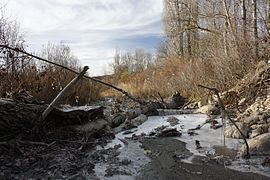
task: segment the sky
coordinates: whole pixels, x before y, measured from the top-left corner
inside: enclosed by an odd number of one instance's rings
[[[82,65],[88,65],[90,68],[90,74],[95,76],[110,73],[111,69],[109,64],[113,62],[114,53],[117,47],[122,52],[129,51],[133,51],[137,48],[144,48],[148,51],[154,52],[161,40],[163,35],[162,18],[162,0],[0,0],[7,5],[7,11],[11,18],[16,19],[20,26],[20,31],[23,33],[27,43],[29,51],[40,51],[43,45],[49,42],[54,43],[64,43],[70,46],[74,55],[78,57]]]

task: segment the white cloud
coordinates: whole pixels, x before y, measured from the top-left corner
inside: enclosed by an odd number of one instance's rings
[[[6,0],[9,13],[12,17],[17,19],[20,24],[22,32],[26,32],[26,39],[31,49],[38,49],[49,41],[56,43],[63,41],[70,45],[75,55],[81,60],[82,64],[88,64],[93,68],[93,75],[99,75],[104,73],[104,68],[108,69],[108,64],[112,62],[114,50],[117,47],[121,49],[129,49],[136,48],[138,45],[149,48],[154,48],[154,39],[160,39],[163,33],[162,24],[162,0]]]

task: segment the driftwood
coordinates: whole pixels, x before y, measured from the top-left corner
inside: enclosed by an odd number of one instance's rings
[[[24,54],[28,56],[44,62],[55,65],[56,66],[60,67],[71,72],[76,74],[80,74],[80,73],[72,69],[62,65],[37,56],[27,52],[24,50],[18,48],[14,48],[10,47],[7,45],[1,45],[0,43],[0,48],[3,48],[7,49]],[[86,75],[82,76],[87,79],[89,79],[93,81],[104,85],[114,89],[120,92],[126,96],[134,101],[139,103],[140,104],[145,104],[145,102],[139,99],[134,97],[127,92],[122,89],[118,88],[119,87],[113,86],[114,85],[102,81],[102,80],[92,77],[90,77]]]
[[[246,139],[244,135],[235,122],[231,119],[226,110],[224,104],[221,99],[219,95],[219,92],[216,88],[212,88],[201,85],[198,85],[199,87],[207,89],[214,92],[218,99],[218,102],[220,106],[222,111],[222,115],[221,115],[224,120],[226,116],[228,120],[234,125],[241,135],[241,136],[245,143],[246,147],[246,155],[244,157],[246,158],[250,158],[249,147],[249,146]]]
[[[47,107],[46,105],[31,104],[25,103],[19,103],[10,99],[0,98],[0,141],[11,139],[15,136],[22,133],[30,133],[34,128],[42,113]],[[85,124],[92,121],[96,121],[98,119],[104,118],[103,107],[98,107],[90,109],[80,109],[76,108],[69,110],[65,108],[53,108],[53,109],[46,119],[46,127],[48,131],[51,130],[58,129],[64,127],[68,127]]]
[[[65,87],[57,96],[46,109],[42,114],[42,120],[45,120],[48,115],[53,109],[53,108],[57,106],[62,98],[69,90],[77,84],[77,83],[83,76],[89,68],[90,67],[86,66],[82,69],[84,70],[68,84]]]

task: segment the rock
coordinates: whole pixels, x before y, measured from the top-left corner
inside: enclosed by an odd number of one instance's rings
[[[257,129],[259,125],[257,124],[252,125],[250,126],[251,130],[253,130]]]
[[[169,122],[171,126],[175,126],[175,125],[179,124],[179,122],[180,120],[173,116],[169,117],[168,116],[167,122]]]
[[[229,138],[242,139],[240,132],[237,130],[235,126],[231,125],[232,126],[227,127],[224,132],[225,136],[225,137]],[[246,138],[247,136],[248,138],[248,134],[250,130],[250,128],[246,125],[242,123],[236,123],[239,128]]]
[[[261,128],[260,128],[253,130],[251,134],[250,133],[250,138],[253,138],[264,133]]]
[[[125,158],[119,163],[122,165],[126,166],[132,163],[131,160],[130,160],[126,158]]]
[[[186,114],[192,114],[196,113],[196,110],[188,109],[158,109],[157,112],[158,110],[158,114],[156,115],[163,116],[175,115]]]
[[[195,140],[195,143],[196,149],[201,149],[202,148],[200,144],[200,141],[199,140]]]
[[[211,116],[215,116],[221,113],[220,112],[220,111],[217,105],[213,104],[209,104],[204,106],[203,106],[197,110],[197,114],[198,113],[206,114]]]
[[[270,108],[270,97],[268,96],[266,97],[260,97],[256,98],[256,100],[245,110],[245,114],[251,114],[249,115],[259,114],[263,114],[269,112]]]
[[[253,116],[245,117],[243,121],[243,122],[248,125],[250,126],[257,123],[259,120],[259,116],[257,115],[251,115]]]
[[[266,125],[257,125],[257,128],[253,130],[252,131],[251,136],[250,134],[250,138],[253,138],[257,136],[268,132],[268,126]]]
[[[124,130],[123,135],[126,135],[134,133],[136,131],[128,130],[126,131],[125,132]]]
[[[248,140],[249,150],[250,150],[250,154],[270,154],[270,133],[266,133],[261,135],[260,135],[252,139]],[[240,153],[242,156],[246,154],[246,147],[244,143],[240,149]]]
[[[176,92],[173,96],[166,101],[165,105],[167,109],[176,109],[184,105],[185,103],[185,98],[182,96],[181,95],[179,92]]]
[[[125,137],[125,139],[130,140],[137,141],[141,140],[142,136],[140,135],[132,134],[132,136],[130,137]]]
[[[189,134],[191,136],[197,135],[199,134],[194,131],[195,130],[188,129],[187,134]]]
[[[182,133],[175,128],[167,128],[163,129],[160,133],[157,134],[158,137],[177,137],[182,135]]]
[[[209,105],[203,105],[205,106],[201,106],[197,111],[197,113],[207,114],[209,107]]]
[[[203,102],[204,101],[199,101],[198,104],[198,108],[200,108],[208,104]]]
[[[142,108],[133,108],[135,109],[131,109],[126,112],[127,118],[129,119],[133,119],[141,115],[142,114],[144,114]]]
[[[266,124],[262,124],[264,125],[260,125],[260,128],[262,128],[265,134],[266,133],[268,132],[268,125]]]
[[[199,102],[194,102],[192,103],[191,103],[185,106],[184,109],[198,109],[199,108],[199,104],[198,106]]]
[[[227,165],[227,166],[232,164],[231,161],[231,159],[229,157],[225,156],[221,156],[223,155],[219,156],[216,156],[213,158],[210,159],[213,160],[218,164],[223,165]]]
[[[114,133],[112,129],[109,125],[109,124],[106,120],[102,119],[98,119],[98,120],[93,121],[86,123],[87,124],[77,126],[76,129],[78,131],[87,133],[88,136],[95,137],[99,137],[103,135],[106,135],[114,137]]]
[[[164,105],[162,103],[156,102],[151,102],[149,103],[145,106],[142,108],[142,114],[145,114],[147,116],[154,116],[159,114],[157,110],[157,109],[164,108]]]
[[[130,120],[128,118],[125,122],[124,130],[125,129],[129,129],[137,127],[146,121],[147,121],[148,117],[146,115],[143,114],[139,115],[139,116],[135,118]]]
[[[263,162],[262,164],[263,166],[270,165],[270,158],[268,157],[266,157]]]
[[[121,112],[122,112],[121,107],[120,109],[121,105],[121,100],[120,102],[119,98],[116,98],[114,102],[112,104],[111,110],[111,114],[115,114]]]
[[[220,124],[214,125],[216,124],[210,126],[210,128],[214,129],[218,129],[224,126]]]
[[[111,128],[112,127],[114,128],[120,126],[121,124],[125,122],[126,118],[127,118],[125,114],[117,113],[119,114],[115,114],[110,118],[109,122],[110,121]]]
[[[163,130],[169,126],[165,126],[163,125],[161,126],[156,128],[148,134],[150,135],[148,136],[154,136],[158,134]]]

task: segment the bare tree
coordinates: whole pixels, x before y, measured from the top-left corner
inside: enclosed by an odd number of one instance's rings
[[[247,11],[246,4],[246,0],[242,0],[242,11],[243,25],[243,32],[244,42],[246,46],[248,43],[247,27]]]
[[[258,21],[257,8],[257,0],[253,0],[253,30],[254,42],[255,52],[255,56],[258,57],[259,53],[259,46],[258,48],[259,44],[258,31],[258,26],[257,19]]]

